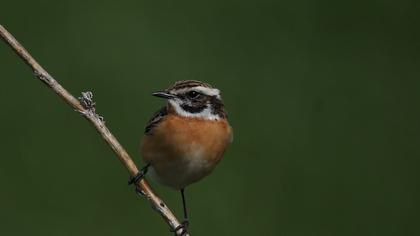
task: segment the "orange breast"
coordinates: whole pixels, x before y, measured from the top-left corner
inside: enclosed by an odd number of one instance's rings
[[[182,117],[170,114],[154,128],[150,135],[145,135],[142,141],[141,152],[144,161],[151,164],[159,181],[174,188],[181,188],[199,180],[210,173],[213,168],[221,159],[227,147],[232,139],[232,130],[226,120],[212,121],[193,118]]]

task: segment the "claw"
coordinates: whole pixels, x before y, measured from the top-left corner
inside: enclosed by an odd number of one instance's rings
[[[182,223],[175,228],[171,230],[170,231],[170,232],[174,232],[174,235],[177,236],[182,236],[187,235],[187,230],[189,225],[189,221],[188,220],[184,220]],[[182,230],[180,234],[178,234],[176,233],[180,230]]]
[[[148,164],[140,170],[135,176],[129,179],[128,183],[129,185],[134,184],[135,184],[145,177],[146,174],[149,166],[151,165],[149,164]]]

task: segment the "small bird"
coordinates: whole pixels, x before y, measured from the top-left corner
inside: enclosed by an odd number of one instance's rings
[[[233,131],[228,122],[225,108],[223,104],[219,90],[206,83],[193,80],[186,80],[177,82],[166,90],[153,93],[154,96],[166,99],[168,103],[154,115],[147,124],[141,144],[141,152],[143,160],[146,165],[138,175],[134,177],[132,182],[137,182],[146,174],[156,181],[181,192],[184,212],[184,221],[181,226],[185,232],[189,223],[184,192],[186,187],[209,175],[222,158],[225,151],[233,139]]]

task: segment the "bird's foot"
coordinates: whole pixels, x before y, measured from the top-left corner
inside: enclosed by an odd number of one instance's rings
[[[148,167],[151,165],[149,164],[148,164],[142,168],[135,176],[129,179],[128,183],[129,185],[134,184],[136,185],[138,182],[144,178],[148,170]],[[137,185],[135,190],[138,194],[143,195],[143,193],[139,188],[138,190]]]
[[[175,233],[175,236],[182,236],[187,235],[188,231],[189,221],[188,219],[185,219],[183,222],[174,229],[170,230],[170,231]],[[176,233],[180,230],[182,231],[180,233]]]

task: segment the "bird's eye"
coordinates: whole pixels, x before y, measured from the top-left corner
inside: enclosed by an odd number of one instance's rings
[[[190,98],[197,98],[199,95],[199,93],[195,91],[191,91],[187,93],[187,96]]]

